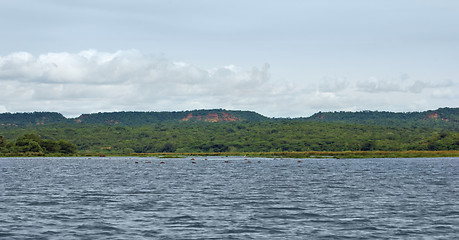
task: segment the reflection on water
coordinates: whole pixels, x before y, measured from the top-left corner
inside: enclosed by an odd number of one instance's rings
[[[459,158],[425,159],[301,159],[251,159],[250,163],[242,158],[235,157],[211,158],[184,159],[128,158],[17,158],[0,159],[0,239],[139,239],[146,238],[169,239],[273,239],[338,238],[378,238],[397,239],[440,238],[451,239],[459,236]]]

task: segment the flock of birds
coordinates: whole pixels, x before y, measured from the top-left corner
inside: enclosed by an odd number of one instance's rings
[[[196,158],[191,158],[191,164],[195,164],[198,162],[194,159]],[[245,160],[244,158],[245,163],[252,163],[252,161],[247,159],[246,157]],[[159,164],[163,164],[167,163],[165,161],[161,161],[160,163],[159,161]],[[224,163],[231,163],[231,161],[227,160],[225,160]],[[154,163],[151,161],[146,161],[143,163]],[[135,164],[139,164],[140,163],[139,161],[135,161]],[[300,160],[297,161],[298,163],[302,163],[302,161]],[[258,159],[257,163],[261,163],[260,159],[259,161]],[[206,157],[204,160],[208,160]]]

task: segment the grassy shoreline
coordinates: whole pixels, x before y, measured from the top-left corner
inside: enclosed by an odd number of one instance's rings
[[[455,150],[448,151],[335,151],[326,151],[321,152],[319,151],[297,152],[226,152],[204,153],[135,153],[131,154],[107,153],[80,153],[71,155],[59,154],[30,153],[10,154],[6,154],[0,155],[0,157],[105,157],[113,157],[117,156],[122,157],[148,157],[171,158],[182,158],[194,156],[198,157],[215,156],[232,156],[255,157],[280,158],[359,158],[412,158],[435,157],[459,157],[459,151]]]
[[[345,151],[329,152],[309,151],[307,152],[234,152],[212,153],[156,153],[136,154],[132,154],[129,156],[155,156],[159,157],[202,156],[234,156],[257,157],[280,158],[409,158],[432,157],[459,157],[459,151]]]

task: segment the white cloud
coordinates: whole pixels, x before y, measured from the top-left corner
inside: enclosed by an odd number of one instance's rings
[[[336,92],[345,90],[348,86],[349,88],[349,83],[346,78],[341,77],[337,78],[324,77],[320,83],[319,82],[318,88],[320,92]]]
[[[249,69],[234,65],[206,68],[182,61],[175,61],[144,54],[136,50],[118,51],[111,53],[88,50],[77,53],[49,53],[36,56],[26,52],[13,53],[6,56],[0,56],[0,112],[43,111],[53,111],[60,112],[67,116],[76,116],[83,113],[110,111],[160,111],[214,108],[253,110],[268,116],[281,116],[288,117],[307,116],[318,111],[361,110],[366,109],[400,111],[423,110],[453,105],[458,99],[457,93],[459,87],[457,81],[451,80],[438,81],[416,80],[406,74],[393,78],[371,77],[364,81],[347,77],[324,77],[319,81],[310,80],[302,82],[287,80],[271,79],[271,65],[267,64]]]
[[[399,81],[391,81],[384,79],[379,79],[375,77],[372,77],[367,80],[357,82],[357,88],[362,91],[365,92],[370,92],[374,93],[383,92],[399,92],[404,91],[404,83]]]
[[[110,53],[99,52],[95,50],[89,50],[74,54],[65,52],[44,54],[36,57],[26,52],[14,53],[4,57],[0,57],[0,81],[3,86],[0,93],[3,97],[0,103],[1,108],[13,111],[33,111],[37,110],[66,112],[72,115],[79,115],[82,111],[149,110],[176,110],[202,108],[215,108],[225,106],[239,107],[242,103],[249,105],[262,95],[269,97],[276,88],[269,81],[269,65],[266,64],[260,68],[255,67],[249,70],[239,68],[235,66],[228,66],[210,69],[205,69],[185,62],[175,61],[144,55],[135,50]]]
[[[450,80],[438,81],[431,81],[411,80],[407,75],[403,75],[398,79],[387,79],[372,77],[364,81],[356,81],[356,89],[362,92],[373,93],[393,93],[397,92],[412,93],[421,93],[425,90],[429,90],[442,89],[446,90],[447,88],[454,87],[454,82]],[[456,83],[456,87],[458,87]]]

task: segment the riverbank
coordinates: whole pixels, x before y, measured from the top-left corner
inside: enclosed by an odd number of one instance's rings
[[[256,157],[281,158],[411,158],[434,157],[459,157],[459,151],[452,150],[450,151],[338,151],[334,152],[330,151],[324,152],[317,151],[299,152],[225,152],[203,153],[135,153],[126,155],[114,154],[85,154],[82,156],[125,156],[148,157],[175,158],[182,158],[192,156],[199,156],[203,157],[210,156],[233,156]]]
[[[83,157],[113,157],[117,156],[134,157],[148,157],[171,158],[184,158],[192,156],[198,157],[215,156],[231,156],[254,157],[279,158],[334,158],[338,159],[345,158],[412,158],[435,157],[459,157],[459,151],[453,150],[448,151],[332,151],[322,152],[318,151],[296,152],[224,152],[202,153],[141,153],[123,154],[115,153],[117,154],[103,153],[82,153],[69,155],[63,154],[24,153],[8,154],[2,154],[0,157],[64,157],[68,156]]]

